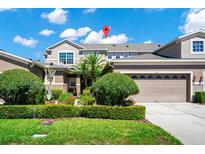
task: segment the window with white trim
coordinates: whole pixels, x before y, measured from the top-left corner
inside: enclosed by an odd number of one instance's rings
[[[62,64],[74,64],[74,53],[72,52],[59,52],[59,63]]]
[[[117,53],[116,55],[116,59],[120,59],[120,53]]]
[[[108,59],[112,59],[112,54],[108,54]]]
[[[204,41],[200,40],[198,41],[192,41],[192,51],[195,53],[199,53],[204,52]]]

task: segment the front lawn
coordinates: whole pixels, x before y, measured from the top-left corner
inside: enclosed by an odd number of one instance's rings
[[[9,120],[0,120],[0,144],[182,144],[178,140],[160,128],[154,125],[149,123],[132,121],[124,120],[107,120],[97,119],[75,118],[65,119],[57,120],[51,125],[42,125],[42,120],[31,119]],[[35,134],[47,134],[48,136],[44,138],[35,138],[31,137]]]

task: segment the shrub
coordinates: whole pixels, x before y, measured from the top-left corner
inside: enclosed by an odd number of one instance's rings
[[[114,119],[135,120],[140,120],[145,118],[145,107],[143,106],[120,107],[114,106],[116,107],[108,106],[80,106],[82,107],[67,105],[11,105],[3,105],[1,106],[0,107],[0,119],[11,119],[42,118],[59,118],[78,117],[95,118],[110,119]]]
[[[26,105],[31,104],[40,104],[44,102],[45,90],[45,88],[42,82],[37,76],[30,72],[24,70],[18,69],[12,69],[14,70],[9,70],[4,72],[1,74],[0,75],[0,98],[4,99],[6,103],[7,104],[14,105],[14,104],[18,105],[22,105],[22,104]]]
[[[84,95],[91,95],[91,88],[88,87],[84,89],[82,93]]]
[[[205,103],[205,91],[200,91],[202,92],[196,92],[195,95],[195,101],[199,103]]]
[[[52,89],[52,95],[54,100],[55,100],[59,99],[60,95],[64,92],[60,89]]]
[[[46,105],[42,106],[38,106],[36,110],[36,114],[38,118],[59,118],[76,117],[80,117],[80,110],[79,108],[75,106],[65,105]]]
[[[91,96],[87,95],[81,95],[80,100],[80,104],[83,105],[93,105],[95,102],[95,98]]]
[[[108,106],[85,106],[82,111],[82,113],[81,113],[83,117],[92,118],[112,119],[116,119],[131,120],[137,120],[144,119],[145,117],[145,107],[143,106],[136,106],[124,107],[120,107],[114,106],[116,107]]]
[[[74,105],[76,98],[74,96],[71,96],[67,97],[64,101],[65,105],[66,104]]]
[[[73,96],[74,95],[70,92],[68,93],[62,93],[59,98],[58,101],[60,102],[64,102],[69,96]]]
[[[26,106],[24,105],[4,105],[0,106],[0,119],[16,119],[27,118],[31,118],[35,115],[33,115],[33,110],[31,106],[30,108],[27,104]]]
[[[106,105],[113,106],[117,105],[120,106],[124,106],[126,105],[126,101],[125,100],[128,96],[136,94],[139,92],[138,86],[136,84],[130,77],[124,74],[118,73],[109,73],[103,76],[95,82],[91,88],[91,90],[96,99],[97,104],[102,105]]]

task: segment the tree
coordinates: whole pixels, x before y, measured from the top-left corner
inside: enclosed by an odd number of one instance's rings
[[[72,71],[71,74],[78,74],[82,75],[83,83],[84,81],[86,88],[88,85],[89,71],[88,62],[87,64],[87,59],[86,58],[82,58],[78,64],[76,65],[74,65],[74,69],[76,69]]]
[[[90,78],[92,82],[91,85],[96,81],[98,77],[100,77],[108,72],[112,72],[113,68],[111,64],[108,61],[106,64],[105,59],[101,58],[103,57],[96,54],[91,54],[87,56],[83,58],[82,58],[78,64],[74,65],[75,70],[74,70],[70,73],[77,74],[75,73],[82,75],[82,78],[85,84],[85,87],[88,87],[88,80],[90,80]]]
[[[105,59],[102,59],[102,57],[95,54],[90,54],[92,55],[89,55],[86,57],[88,66],[89,66],[89,74],[92,81],[92,85],[96,80],[98,76],[99,77],[105,65]]]

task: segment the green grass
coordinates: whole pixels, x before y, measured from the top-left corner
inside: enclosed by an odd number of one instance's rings
[[[52,125],[47,126],[43,125],[41,120],[32,119],[4,120],[0,120],[0,144],[63,144],[124,144],[182,144],[178,140],[160,128],[152,124],[141,122],[122,120],[107,120],[97,119],[75,118],[70,119],[63,119],[55,121]],[[33,138],[32,135],[35,134],[43,134],[45,133],[49,135],[45,138]]]

